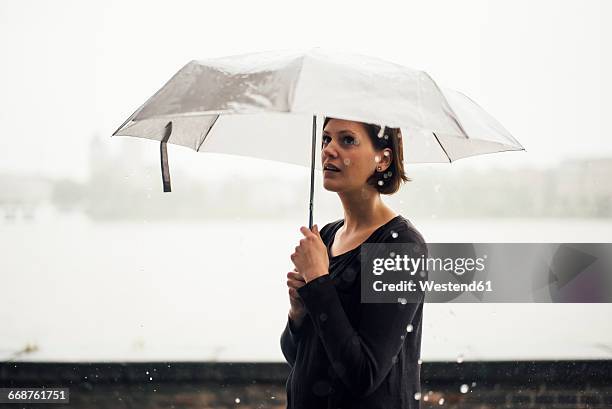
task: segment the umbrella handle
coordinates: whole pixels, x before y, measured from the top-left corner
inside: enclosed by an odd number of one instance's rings
[[[311,229],[313,225],[313,208],[314,186],[314,167],[316,144],[316,115],[313,115],[312,137],[311,150],[311,167],[310,188],[309,211],[309,229]]]
[[[172,121],[169,121],[165,127],[164,135],[161,141],[160,145],[161,167],[163,188],[164,192],[171,192],[171,184],[169,171],[167,151],[167,142],[172,132]]]

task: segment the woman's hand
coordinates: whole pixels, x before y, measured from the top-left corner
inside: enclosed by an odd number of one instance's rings
[[[293,321],[296,327],[300,326],[306,313],[306,311],[302,300],[297,291],[297,289],[305,285],[305,282],[301,275],[295,270],[287,273],[287,286],[289,287],[288,291],[290,299],[290,304],[291,308],[288,314],[290,319]]]
[[[313,232],[303,226],[299,230],[306,236],[301,239],[293,254],[291,254],[291,259],[295,266],[297,271],[300,273],[306,284],[312,280],[328,273],[329,265],[329,261],[327,253],[327,249],[320,236],[317,225],[313,225]]]

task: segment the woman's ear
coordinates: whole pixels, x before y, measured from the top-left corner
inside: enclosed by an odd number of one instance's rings
[[[382,155],[380,156],[380,160],[377,165],[377,171],[380,166],[380,171],[384,171],[388,168],[390,167],[392,159],[392,150],[389,148],[384,148],[382,151]]]

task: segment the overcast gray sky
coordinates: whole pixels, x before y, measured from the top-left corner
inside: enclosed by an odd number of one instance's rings
[[[456,167],[535,164],[553,164],[566,157],[612,155],[612,133],[604,118],[612,115],[611,81],[603,76],[611,71],[612,29],[602,23],[611,21],[612,7],[609,1],[470,1],[388,2],[313,1],[298,3],[282,1],[234,2],[179,1],[153,4],[145,1],[25,1],[3,0],[0,4],[0,91],[0,118],[3,132],[0,138],[0,171],[19,170],[40,172],[51,176],[86,177],[90,138],[99,137],[114,151],[135,143],[143,145],[148,159],[158,160],[158,144],[151,141],[110,138],[111,132],[189,60],[281,48],[328,47],[375,56],[429,72],[440,85],[463,91],[496,117],[527,149],[527,153],[502,153],[457,161]],[[199,174],[203,155],[174,145],[170,149],[171,165]],[[254,160],[253,166],[266,173],[271,167]],[[207,164],[227,158],[209,157]],[[289,173],[296,168],[283,164]]]

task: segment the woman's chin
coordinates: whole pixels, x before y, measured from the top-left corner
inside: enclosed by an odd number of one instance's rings
[[[334,183],[334,181],[328,179],[324,179],[323,182],[323,186],[325,190],[332,192],[337,192],[341,190],[342,190],[340,185],[338,183]]]

